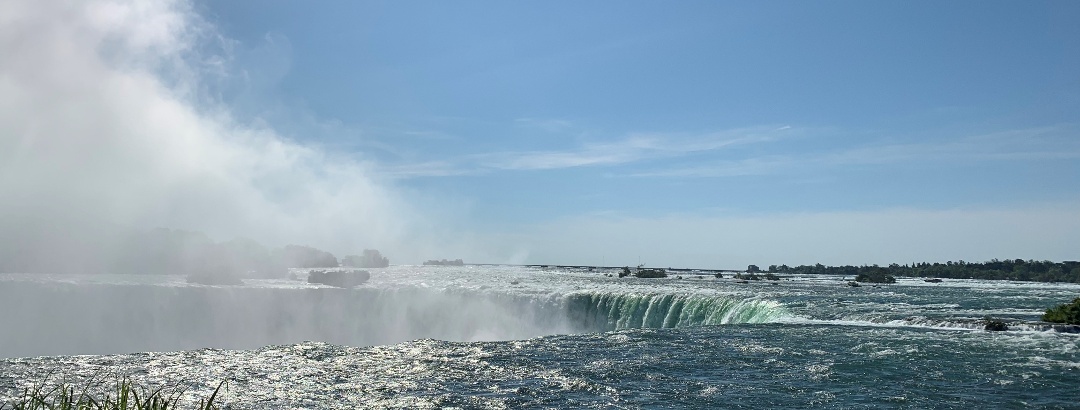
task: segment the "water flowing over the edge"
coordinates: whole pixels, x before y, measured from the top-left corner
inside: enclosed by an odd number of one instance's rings
[[[426,338],[454,341],[481,341],[523,339],[547,335],[589,333],[629,328],[664,328],[743,323],[765,323],[789,316],[780,302],[734,296],[601,290],[535,293],[511,293],[504,290],[416,287],[338,289],[325,287],[277,288],[82,284],[15,280],[0,287],[0,309],[10,313],[0,316],[0,328],[19,330],[0,333],[0,358],[46,355],[97,354],[198,349],[206,347],[244,349],[312,340],[351,346],[381,345]]]
[[[672,294],[633,294],[586,293],[569,295],[566,299],[565,304],[571,319],[589,329],[602,330],[613,330],[629,328],[666,328],[743,323],[765,323],[775,321],[789,315],[780,303],[771,300],[753,299],[736,299],[728,297]]]

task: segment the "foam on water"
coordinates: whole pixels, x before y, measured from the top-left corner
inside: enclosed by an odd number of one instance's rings
[[[841,277],[742,283],[728,279],[618,279],[597,273],[508,268],[397,267],[373,272],[371,282],[355,289],[339,289],[287,280],[250,281],[243,287],[192,286],[177,278],[16,278],[0,275],[3,329],[22,329],[23,336],[0,332],[0,348],[23,338],[40,347],[86,347],[101,332],[101,346],[127,352],[143,347],[131,339],[166,345],[232,342],[243,345],[243,350],[196,349],[174,352],[0,359],[0,401],[55,373],[81,381],[109,372],[128,375],[150,387],[183,385],[194,398],[207,394],[222,380],[229,380],[228,404],[234,408],[270,409],[281,408],[809,408],[1070,408],[1080,401],[1075,385],[1080,336],[1022,327],[1035,321],[1041,308],[1072,299],[1075,286],[1039,284],[989,286],[966,280],[931,285],[903,279],[896,285],[847,287]],[[982,317],[991,312],[1018,329],[1004,332],[981,331]],[[395,342],[399,338],[514,341],[452,342],[428,339]],[[275,340],[313,336],[328,343]],[[70,344],[58,344],[50,336],[72,339]],[[360,341],[377,346],[347,347]]]
[[[669,328],[740,323],[761,323],[772,322],[790,315],[778,302],[769,300],[681,294],[650,294],[589,292],[570,295],[565,299],[571,318],[586,323],[585,327],[601,331],[631,328]]]
[[[719,325],[779,323],[845,326],[921,328],[935,330],[981,330],[987,315],[1005,320],[1013,331],[1044,332],[1056,329],[1036,322],[1044,307],[1073,298],[1080,285],[953,280],[935,284],[904,277],[894,285],[847,287],[844,276],[793,276],[777,282],[755,281],[747,283],[704,276],[658,279],[617,278],[612,273],[504,267],[443,267],[397,266],[373,270],[370,282],[354,289],[340,289],[288,279],[250,279],[242,286],[208,286],[187,284],[182,277],[143,275],[36,275],[0,274],[0,308],[9,314],[0,315],[0,327],[19,330],[0,333],[0,357],[70,354],[92,354],[193,349],[205,347],[247,349],[312,340],[352,346],[380,345],[425,338],[454,341],[516,340],[548,335],[589,333],[634,328],[678,328]]]

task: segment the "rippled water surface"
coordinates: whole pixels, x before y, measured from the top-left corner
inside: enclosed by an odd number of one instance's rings
[[[758,408],[783,407],[860,408],[952,408],[995,407],[1074,408],[1080,404],[1080,335],[1057,332],[1035,321],[1045,308],[1080,296],[1078,285],[949,280],[938,285],[908,278],[889,286],[849,288],[841,277],[795,277],[775,282],[750,282],[691,275],[661,279],[616,278],[601,272],[576,272],[505,267],[402,267],[372,271],[371,282],[355,289],[338,289],[287,280],[250,280],[242,287],[213,287],[183,284],[183,278],[151,276],[68,276],[0,275],[0,358],[0,393],[9,395],[33,383],[65,377],[74,381],[110,373],[128,375],[143,385],[184,387],[193,398],[228,380],[227,404],[233,408]],[[981,319],[988,316],[1005,319],[1011,331],[983,332]]]

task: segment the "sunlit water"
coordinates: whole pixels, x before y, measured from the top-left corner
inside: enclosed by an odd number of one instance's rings
[[[233,408],[740,408],[809,407],[832,408],[956,408],[993,407],[1074,408],[1080,405],[1080,335],[1057,332],[1035,321],[1046,308],[1080,296],[1078,285],[952,280],[937,284],[907,278],[894,285],[847,287],[842,277],[816,276],[746,283],[697,275],[659,279],[616,278],[601,272],[577,272],[506,267],[401,267],[372,270],[372,281],[356,289],[339,289],[288,280],[251,280],[239,287],[188,285],[181,277],[0,275],[0,358],[0,394],[10,394],[44,380],[81,380],[110,373],[129,376],[143,385],[185,387],[190,398],[209,393],[221,380],[228,380],[227,404]],[[998,333],[981,330],[983,317],[1004,318],[1012,330]]]

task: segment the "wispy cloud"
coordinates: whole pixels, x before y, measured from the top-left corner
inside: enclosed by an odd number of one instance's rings
[[[1065,126],[1054,126],[1001,131],[992,133],[959,137],[954,139],[917,143],[858,147],[824,155],[819,159],[840,164],[882,164],[906,161],[1034,160],[1043,159],[1077,158],[1080,154],[1080,136],[1075,129]]]
[[[560,150],[526,151],[508,151],[471,154],[434,160],[400,164],[383,164],[379,168],[379,174],[386,178],[397,179],[478,175],[499,171],[537,171],[587,167],[619,166],[632,163],[675,158],[704,152],[717,151],[736,146],[763,143],[798,134],[799,130],[786,126],[769,126],[727,130],[704,134],[650,133],[633,133],[614,141],[583,143],[576,147]],[[519,119],[514,121],[531,125],[559,127],[565,125],[561,119],[550,123],[531,119]]]
[[[771,174],[777,173],[792,167],[798,161],[788,156],[769,156],[735,160],[715,162],[706,165],[671,168],[631,173],[624,176],[639,177],[677,177],[700,178],[715,177],[713,178]]]
[[[782,133],[792,133],[791,127],[761,127],[730,130],[703,135],[691,136],[656,133],[644,133],[632,134],[621,140],[613,142],[585,144],[574,149],[554,151],[505,152],[477,156],[482,167],[507,170],[545,170],[592,166],[616,165],[661,158],[670,158],[696,153],[718,150],[738,145],[758,143],[772,141],[780,137]]]
[[[387,179],[404,179],[424,177],[445,177],[482,174],[487,171],[475,168],[465,167],[458,163],[452,161],[440,160],[400,165],[386,166],[379,167],[378,175]]]
[[[642,141],[634,139],[628,139],[617,143],[601,144],[592,144],[573,151],[552,151],[508,152],[478,155],[481,167],[508,170],[541,170],[619,164],[639,160],[648,149],[642,146]]]
[[[703,165],[667,168],[626,174],[633,177],[727,177],[802,172],[811,169],[857,165],[884,165],[906,163],[944,162],[948,161],[967,164],[986,161],[1024,161],[1080,159],[1080,136],[1074,128],[1067,126],[1054,126],[1004,131],[929,142],[871,145],[855,147],[844,147],[812,153],[776,154],[739,159],[718,161]]]
[[[694,135],[671,133],[633,133],[614,141],[583,143],[575,147],[561,150],[509,151],[474,154],[408,164],[382,167],[382,174],[393,179],[479,175],[499,171],[538,171],[590,167],[612,167],[640,163],[648,166],[637,167],[632,171],[616,170],[614,174],[631,177],[684,178],[715,178],[759,175],[804,173],[808,170],[831,169],[847,166],[887,166],[892,164],[950,162],[969,164],[987,161],[1016,161],[1067,160],[1080,158],[1080,139],[1074,126],[1064,125],[1011,130],[909,143],[889,143],[839,146],[801,151],[785,145],[769,145],[765,154],[743,157],[725,154],[711,154],[707,163],[670,167],[672,160],[707,153],[716,153],[742,146],[767,143],[817,133],[840,132],[836,130],[812,130],[784,125],[741,128]],[[530,119],[517,119],[517,123],[534,121]]]

